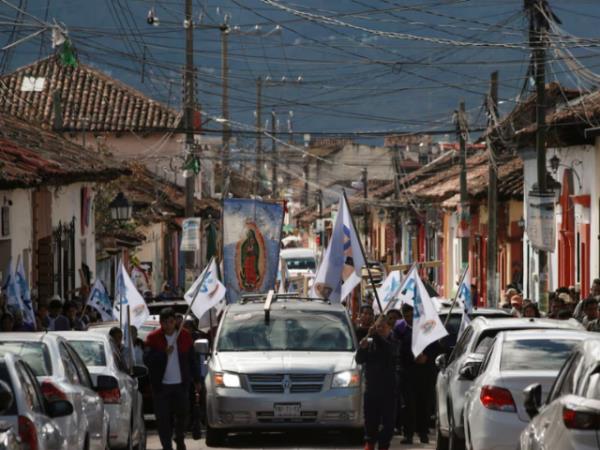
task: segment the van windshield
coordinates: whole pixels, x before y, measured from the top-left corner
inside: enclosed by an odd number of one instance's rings
[[[288,270],[314,270],[316,267],[316,263],[314,258],[310,257],[303,258],[294,258],[286,259],[286,262]]]
[[[218,351],[324,351],[354,351],[354,345],[351,331],[344,312],[290,310],[271,311],[269,323],[265,321],[264,311],[257,311],[228,314],[224,319],[217,346]]]

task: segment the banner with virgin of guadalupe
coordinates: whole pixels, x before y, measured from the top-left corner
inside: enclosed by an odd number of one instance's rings
[[[227,303],[236,303],[242,294],[251,293],[265,293],[274,288],[278,269],[281,232],[284,213],[282,204],[247,199],[225,199],[223,213],[223,257],[224,279],[227,290]]]

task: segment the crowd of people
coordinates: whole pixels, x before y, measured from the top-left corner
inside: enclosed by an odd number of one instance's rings
[[[435,411],[435,385],[437,373],[435,357],[448,350],[439,342],[432,343],[420,354],[415,357],[412,351],[412,330],[413,308],[405,303],[400,310],[392,309],[376,318],[372,305],[366,304],[361,307],[355,329],[359,345],[356,355],[356,361],[364,366],[366,381],[364,404],[365,432],[365,450],[374,450],[377,445],[380,450],[388,450],[394,434],[403,434],[402,444],[411,444],[417,435],[421,443],[429,443],[429,430],[434,423],[433,418]],[[600,279],[594,279],[587,298],[580,298],[579,291],[576,287],[560,288],[549,294],[548,314],[542,313],[538,305],[525,297],[514,287],[507,288],[503,293],[500,308],[506,309],[514,317],[536,318],[543,317],[556,320],[577,319],[589,331],[600,332],[600,316],[598,308],[600,303]]]

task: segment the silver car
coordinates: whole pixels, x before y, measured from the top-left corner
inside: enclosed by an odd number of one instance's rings
[[[436,385],[436,413],[437,449],[458,448],[464,445],[463,410],[466,390],[472,385],[472,380],[464,376],[469,367],[480,363],[483,356],[489,348],[495,336],[501,331],[533,329],[564,329],[584,331],[584,327],[575,320],[561,321],[549,319],[525,318],[497,318],[491,319],[477,316],[461,334],[449,358],[444,353],[436,358],[436,364],[439,370]]]
[[[0,380],[3,384],[0,403],[2,403],[0,417],[3,427],[18,431],[18,444],[15,448],[15,435],[7,430],[1,433],[0,447],[9,450],[17,449],[60,450],[68,448],[67,443],[54,419],[72,414],[73,410],[72,404],[65,400],[59,400],[47,401],[44,397],[36,377],[27,363],[17,356],[9,353],[0,357]],[[10,391],[11,402],[6,402],[5,391],[7,387]]]
[[[492,346],[483,359],[478,375],[471,388],[467,391],[464,410],[464,423],[467,450],[514,450],[522,431],[528,423],[529,418],[523,406],[523,389],[530,384],[537,381],[544,387],[544,392],[548,392],[560,368],[576,345],[589,337],[589,333],[570,330],[528,330],[502,332],[497,335]],[[475,375],[476,366],[472,366],[472,374],[464,373],[469,378]]]
[[[362,433],[362,382],[360,369],[355,360],[356,339],[348,315],[342,306],[314,300],[310,301],[288,298],[266,303],[262,300],[245,302],[228,306],[224,313],[209,360],[206,380],[207,402],[207,421],[206,444],[210,446],[221,446],[229,431],[312,428],[341,429]],[[208,353],[208,341],[198,340],[195,348],[202,353]]]
[[[530,422],[520,435],[520,450],[597,450],[600,446],[600,335],[596,333],[589,333],[588,340],[578,345],[562,367],[543,405],[542,385],[538,383],[528,386],[524,393],[524,407],[531,418]]]
[[[109,417],[109,442],[111,448],[129,448],[130,443],[135,448],[142,450],[146,448],[146,431],[142,413],[142,396],[138,389],[138,383],[136,378],[130,374],[108,335],[109,328],[103,327],[96,327],[91,331],[67,331],[53,332],[67,339],[86,365],[93,379],[98,387],[98,391],[102,397]],[[147,369],[135,367],[135,375],[142,376],[147,373]]]
[[[48,400],[60,399],[70,401],[73,406],[73,413],[65,417],[57,418],[56,422],[66,439],[69,449],[104,450],[108,439],[108,417],[105,413],[103,401],[95,390],[89,373],[85,365],[65,339],[53,333],[38,332],[26,333],[0,333],[0,352],[5,353],[10,352],[18,355],[30,365],[40,384],[43,395]]]

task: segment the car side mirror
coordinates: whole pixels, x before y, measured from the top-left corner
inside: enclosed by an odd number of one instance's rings
[[[144,377],[148,375],[148,371],[147,367],[143,366],[141,366],[135,365],[137,366],[133,366],[132,372],[132,376],[135,378],[139,378]]]
[[[447,355],[445,354],[441,354],[437,356],[435,360],[435,364],[436,366],[440,371],[445,369],[447,365]]]
[[[194,342],[194,349],[197,353],[204,354],[206,354],[205,355],[210,353],[210,349],[208,340],[206,339],[199,339]]]
[[[96,391],[107,391],[115,389],[119,389],[119,385],[118,381],[115,377],[106,375],[98,375],[96,385],[95,387]]]
[[[0,415],[4,413],[12,406],[13,402],[13,395],[11,390],[9,386],[4,382],[0,380]]]
[[[463,380],[467,380],[471,381],[477,378],[478,373],[481,366],[481,362],[468,362],[460,368],[459,373],[460,377],[459,378]]]
[[[539,412],[542,402],[542,388],[540,383],[536,383],[528,386],[523,390],[524,396],[524,406],[526,411],[530,418],[534,418]]]
[[[48,417],[55,418],[67,416],[73,413],[73,406],[70,401],[64,400],[55,400],[51,401],[48,401],[46,405],[46,410]]]

